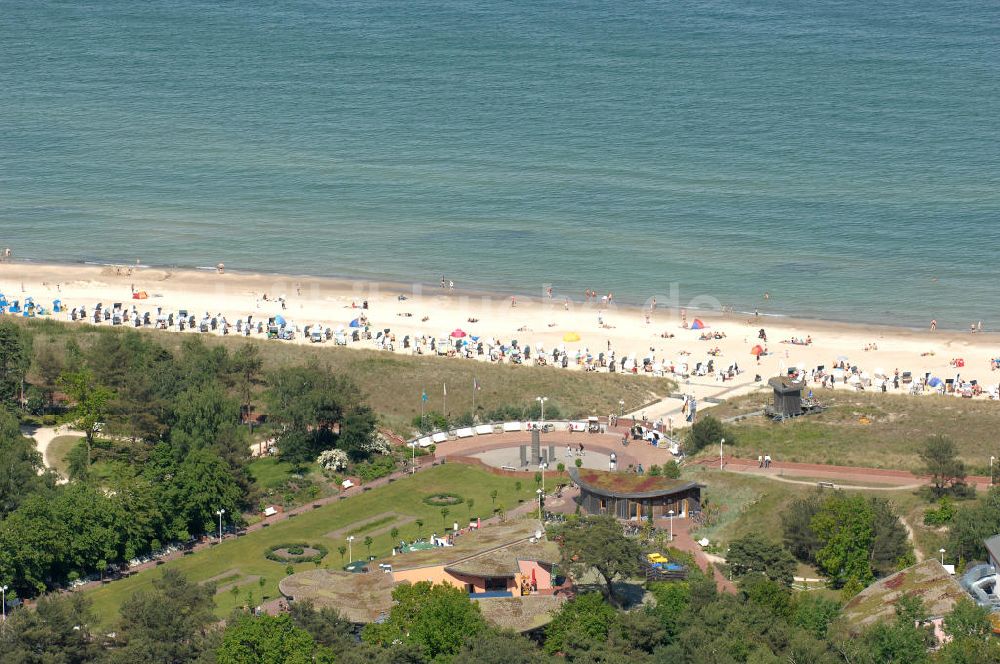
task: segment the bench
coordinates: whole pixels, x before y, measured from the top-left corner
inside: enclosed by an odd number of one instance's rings
[[[817,482],[817,486],[821,489],[835,489],[836,487],[833,482],[825,481]]]
[[[476,435],[486,435],[491,434],[495,431],[492,425],[479,425],[474,428]]]
[[[466,428],[461,428],[456,430],[455,433],[456,437],[461,439],[464,438],[473,437],[475,434],[471,426]]]
[[[517,471],[517,468],[507,465],[503,465],[502,467],[501,465],[501,470],[510,471]]]

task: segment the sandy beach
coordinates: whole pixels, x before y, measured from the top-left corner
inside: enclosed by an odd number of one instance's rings
[[[976,380],[988,393],[1000,379],[990,366],[1000,347],[1000,336],[994,334],[854,325],[813,320],[656,308],[625,307],[596,301],[587,302],[545,297],[526,298],[495,294],[466,292],[437,286],[339,280],[280,275],[169,269],[23,263],[0,263],[0,291],[10,300],[30,298],[47,309],[59,298],[65,310],[52,318],[68,321],[70,309],[119,302],[140,312],[175,312],[184,308],[199,320],[204,314],[225,316],[231,324],[252,314],[256,322],[279,314],[298,327],[318,324],[336,329],[365,314],[372,330],[389,329],[396,337],[395,352],[413,352],[399,342],[405,335],[444,338],[458,328],[476,337],[550,348],[564,346],[571,358],[579,351],[595,356],[613,349],[617,358],[633,355],[641,364],[641,358],[653,356],[657,364],[693,367],[711,360],[720,369],[737,363],[742,372],[724,383],[713,374],[680,379],[681,389],[698,397],[739,394],[760,386],[754,378],[785,374],[789,367],[828,369],[842,361],[870,375],[881,369],[889,378],[888,391],[906,391],[909,386],[892,387],[893,371],[910,371],[916,380],[929,373],[946,381],[960,375],[963,380]],[[750,352],[758,344],[769,352],[758,360]],[[132,300],[133,290],[147,292],[149,299]],[[705,324],[704,330],[689,329],[696,318]],[[371,348],[374,342],[361,340],[350,345]],[[294,341],[272,343],[310,343],[298,333]],[[808,339],[812,342],[801,346],[784,341]],[[576,333],[580,341],[564,341],[564,336]],[[767,341],[758,338],[761,327],[766,331]],[[958,358],[965,363],[959,368],[951,363]],[[717,333],[724,338],[699,339]]]

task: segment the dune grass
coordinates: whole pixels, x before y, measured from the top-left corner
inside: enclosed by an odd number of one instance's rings
[[[686,466],[683,477],[704,484],[703,496],[721,508],[721,515],[713,527],[700,529],[693,532],[695,539],[707,537],[724,552],[731,542],[748,534],[759,534],[775,542],[782,542],[782,525],[780,516],[792,501],[820,490],[815,486],[783,482],[751,475],[720,471],[704,466]],[[915,547],[926,557],[933,557],[946,538],[946,531],[922,525],[924,512],[936,506],[929,503],[916,491],[909,489],[894,491],[868,491],[844,489],[849,493],[860,493],[890,500],[898,513],[913,530]],[[800,575],[816,577],[818,572],[805,565],[800,565]]]
[[[750,457],[768,453],[777,460],[909,470],[920,470],[923,466],[919,456],[928,437],[937,434],[948,436],[957,444],[960,456],[968,466],[970,473],[988,475],[990,455],[1000,455],[995,433],[1000,427],[1000,406],[994,402],[935,396],[910,396],[823,390],[816,393],[817,398],[828,407],[827,411],[778,424],[762,417],[752,417],[730,425],[735,435],[737,455]],[[711,415],[721,418],[731,417],[759,410],[770,398],[770,392],[761,392],[733,399],[712,409]]]
[[[156,342],[173,351],[179,350],[183,340],[195,337],[210,345],[222,345],[232,351],[248,343],[258,345],[266,371],[286,366],[305,365],[323,365],[357,384],[369,405],[382,417],[385,424],[402,433],[408,433],[413,418],[421,414],[421,393],[426,390],[428,401],[425,406],[428,411],[445,412],[444,386],[447,385],[447,411],[452,417],[472,411],[473,383],[477,379],[481,387],[475,396],[477,412],[486,412],[502,405],[532,405],[536,396],[549,396],[549,409],[556,404],[564,416],[574,417],[619,412],[619,400],[624,400],[626,413],[666,396],[675,388],[674,382],[664,378],[569,371],[558,368],[492,364],[473,360],[408,355],[353,348],[336,347],[331,344],[309,345],[227,336],[185,334],[151,330],[130,330],[97,327],[46,320],[19,321],[37,334],[63,343],[71,338],[85,349],[98,335],[133,333],[152,335]]]
[[[489,517],[493,509],[491,490],[499,491],[496,503],[510,509],[517,506],[518,499],[531,500],[534,492],[527,481],[520,492],[516,491],[514,478],[502,477],[462,464],[448,464],[427,469],[380,488],[310,511],[239,538],[227,540],[219,545],[170,562],[160,567],[176,569],[196,583],[225,577],[227,584],[240,587],[239,594],[223,591],[216,594],[216,616],[226,617],[234,607],[245,603],[248,591],[257,604],[265,596],[272,599],[278,596],[277,584],[286,574],[286,565],[268,560],[264,557],[269,546],[291,542],[323,543],[329,548],[329,552],[320,565],[337,570],[349,561],[338,553],[338,547],[348,543],[338,538],[335,542],[329,535],[356,524],[360,526],[389,512],[400,514],[399,538],[407,540],[442,532],[444,525],[468,523],[470,516]],[[100,626],[109,629],[117,619],[120,604],[134,593],[149,589],[160,571],[155,568],[89,591]],[[459,493],[466,503],[450,508],[446,518],[442,518],[440,508],[424,505],[423,497],[443,491]],[[388,556],[394,544],[387,529],[373,536],[372,556]],[[361,536],[353,542],[353,559],[364,559],[368,553]],[[296,572],[316,568],[314,562],[292,565]],[[470,515],[468,498],[474,499],[476,505]],[[424,521],[422,526],[417,526],[416,519]]]

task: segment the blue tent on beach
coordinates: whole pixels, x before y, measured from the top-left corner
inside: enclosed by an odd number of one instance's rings
[[[280,315],[276,315],[274,318],[275,323],[280,326],[285,326],[286,324],[286,320]]]
[[[940,378],[936,377],[931,377],[928,381],[928,385],[931,387],[937,387],[943,384],[943,382]]]
[[[349,327],[354,328],[359,328],[361,327],[359,319],[354,319],[349,323]]]
[[[53,312],[58,313],[62,311],[62,304],[61,300],[57,300],[59,299],[53,301]]]

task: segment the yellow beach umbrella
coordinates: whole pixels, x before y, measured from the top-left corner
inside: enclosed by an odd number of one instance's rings
[[[567,332],[562,338],[564,342],[575,342],[580,341],[581,338],[579,334],[575,332]]]

